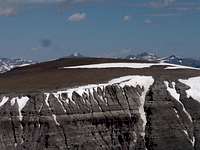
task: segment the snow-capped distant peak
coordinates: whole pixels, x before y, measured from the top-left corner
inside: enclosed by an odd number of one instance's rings
[[[12,69],[17,67],[21,67],[29,65],[34,63],[34,62],[30,60],[20,59],[22,58],[16,59],[1,58],[0,59],[0,73],[3,73],[8,71]]]
[[[80,58],[84,57],[81,53],[77,52],[74,52],[74,53],[66,57],[69,58]]]
[[[200,68],[200,61],[199,59],[189,58],[180,57],[175,55],[171,55],[166,57],[160,57],[154,54],[155,53],[149,53],[145,52],[137,55],[129,55],[125,58],[127,59],[134,60],[141,60],[150,61],[154,61],[162,63],[176,64],[179,65],[187,66],[191,67]]]
[[[134,60],[144,60],[151,61],[155,61],[159,58],[156,54],[152,53],[144,52],[143,53],[136,55],[130,55],[126,57],[127,59]]]

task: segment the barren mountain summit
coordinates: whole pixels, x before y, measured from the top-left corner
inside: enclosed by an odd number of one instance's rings
[[[120,77],[128,75],[136,75],[151,76],[155,78],[165,78],[169,80],[177,80],[183,78],[183,79],[199,75],[200,71],[195,68],[182,66],[163,63],[144,61],[134,61],[123,59],[84,58],[63,58],[58,60],[41,63],[14,69],[4,74],[0,75],[0,88],[2,92],[13,91],[11,92],[24,91],[31,91],[46,90],[72,87],[77,86],[91,84],[96,84],[106,82],[114,78]]]

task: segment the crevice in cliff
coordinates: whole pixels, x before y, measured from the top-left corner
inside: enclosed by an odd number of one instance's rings
[[[95,142],[98,146],[102,147],[102,145],[99,141],[95,134],[95,130],[93,130],[92,129],[91,134],[95,140]]]
[[[125,87],[122,89],[125,97],[126,102],[128,105],[130,115],[132,115],[131,108],[128,98],[127,94],[126,93],[126,87]]]
[[[107,96],[109,95],[110,97],[111,98],[107,97],[106,96],[107,101],[107,105],[108,111],[113,118],[115,118],[115,117],[112,113],[112,109],[110,104],[109,101],[113,101],[111,102],[114,103],[112,97],[112,92],[110,91],[110,87],[112,86],[106,86],[105,88],[105,92]]]
[[[14,139],[15,143],[16,146],[17,142],[18,144],[17,139],[15,128],[15,125],[13,119],[13,115],[11,111],[10,113],[10,118],[12,129]],[[15,116],[14,115],[14,117],[15,117]]]
[[[105,111],[101,105],[98,99],[96,99],[93,95],[93,99],[95,99],[95,101],[96,101],[99,108],[102,112],[106,112]]]
[[[45,135],[44,140],[45,144],[45,148],[48,148],[49,146],[49,135]]]
[[[122,103],[120,102],[120,98],[118,96],[119,93],[117,92],[121,92],[121,96],[123,96],[122,100],[123,99],[125,98],[125,95],[122,87],[118,86],[113,86],[112,89],[114,92],[115,97],[114,97],[116,100],[122,111],[123,110],[125,114],[126,112],[125,108],[124,108]],[[117,91],[117,89],[118,87],[119,89],[118,90],[120,91]]]
[[[98,132],[102,140],[107,146],[110,150],[112,150],[112,149],[109,144],[106,140],[102,134],[102,133],[103,132],[98,130]]]
[[[93,95],[90,91],[88,97],[90,97],[89,100],[91,112],[90,111],[91,114],[92,124],[96,124],[94,125],[97,126],[97,122],[98,122],[94,117],[94,109],[96,109],[92,107],[94,107],[92,103],[93,100],[93,104],[95,101],[97,105],[98,105],[99,109],[102,113],[106,121],[107,120],[110,118],[105,114],[109,112],[112,116],[111,110],[109,109],[108,111],[107,108],[104,108],[101,104],[99,100],[95,98],[94,93]],[[105,99],[107,97],[102,97],[105,102],[104,98]],[[106,106],[105,107],[109,107],[107,106]]]
[[[144,142],[145,142],[144,144],[146,148],[146,150],[154,150],[152,149],[153,147],[153,142],[150,137],[151,133],[152,135],[151,121],[151,117],[152,113],[151,108],[148,104],[148,106],[146,105],[144,105],[144,109],[146,116],[146,122],[147,120],[145,128],[145,133]],[[145,100],[145,102],[152,102],[153,100],[153,92],[150,86],[150,89],[147,94]]]
[[[61,126],[59,127],[63,130],[62,131],[64,138],[66,149],[66,150],[70,150],[70,148],[67,141],[67,137],[65,133],[65,130],[63,126]]]

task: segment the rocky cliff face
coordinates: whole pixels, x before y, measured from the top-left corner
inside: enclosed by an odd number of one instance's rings
[[[172,81],[157,77],[155,78],[148,76],[128,76],[119,78],[106,83],[87,86],[83,86],[75,88],[41,92],[17,94],[2,94],[0,100],[0,150],[200,150],[200,104],[197,99],[192,98],[188,90],[192,88],[181,80]]]

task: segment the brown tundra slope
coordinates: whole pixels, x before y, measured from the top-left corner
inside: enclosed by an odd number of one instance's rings
[[[68,58],[17,68],[1,75],[0,78],[0,150],[200,150],[200,70],[182,66],[177,66],[163,63],[134,61],[115,59],[85,58]]]

